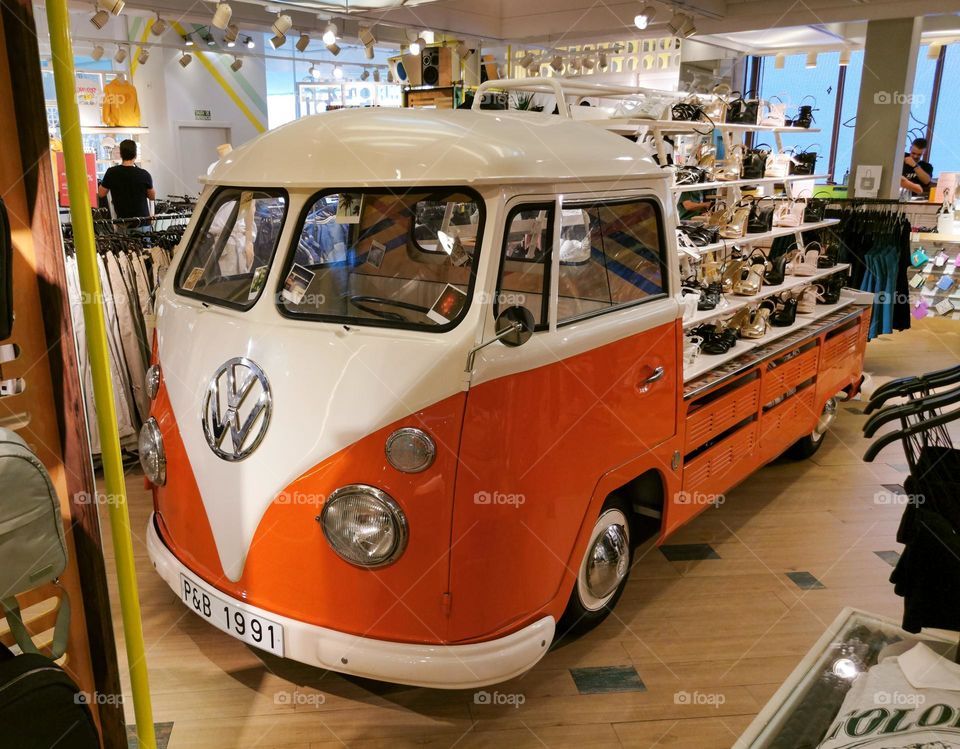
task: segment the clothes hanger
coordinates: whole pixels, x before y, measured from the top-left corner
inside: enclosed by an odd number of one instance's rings
[[[904,440],[910,437],[921,434],[934,428],[951,423],[960,417],[960,409],[956,409],[948,413],[943,414],[910,427],[889,433],[880,437],[868,448],[863,457],[864,462],[872,462],[884,447],[898,440]]]

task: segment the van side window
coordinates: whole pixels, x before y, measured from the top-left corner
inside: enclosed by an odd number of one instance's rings
[[[558,323],[570,321],[659,297],[665,294],[667,282],[662,239],[662,222],[658,205],[650,199],[635,199],[627,201],[569,206],[564,207],[561,227],[558,314]]]
[[[528,204],[511,209],[507,217],[496,297],[494,301],[494,316],[498,315],[501,309],[513,306],[522,306],[532,312],[537,329],[546,329],[548,325],[548,313],[550,261],[553,232],[554,208],[552,204]]]

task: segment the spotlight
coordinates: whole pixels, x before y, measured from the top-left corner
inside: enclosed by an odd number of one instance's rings
[[[308,74],[315,80],[319,80],[321,77],[321,71],[317,68],[315,64],[311,64],[310,68],[308,70]]]
[[[650,4],[646,4],[634,18],[634,23],[638,30],[646,30],[655,17],[657,8]]]
[[[593,58],[589,56],[583,58],[582,62],[582,66],[585,71],[589,71],[593,70],[595,66],[595,62]]]
[[[180,67],[186,68],[190,64],[192,60],[192,56],[186,52],[182,52],[181,56],[178,62],[182,66]]]
[[[942,44],[938,43],[933,43],[929,45],[927,57],[931,60],[937,60],[941,54]]]
[[[286,32],[292,27],[292,20],[289,15],[279,13],[271,28],[276,36],[285,36]]]
[[[368,80],[370,77],[370,72],[366,69],[364,69],[360,76],[360,80],[364,81]]]
[[[300,53],[305,52],[310,42],[310,38],[308,34],[302,31],[295,46]]]
[[[144,65],[148,61],[149,55],[149,51],[146,47],[142,47],[137,57],[137,60],[140,65]]]
[[[675,10],[668,24],[668,30],[675,36],[680,36],[687,22],[687,16],[683,13]]]
[[[334,67],[333,72],[334,78],[338,79],[342,79],[344,74],[342,69],[339,65]]]
[[[109,19],[109,13],[103,9],[98,9],[90,19],[90,21],[97,29],[101,29],[105,26]]]
[[[844,48],[840,53],[839,60],[839,66],[845,67],[849,65],[851,57],[851,52],[848,48]]]
[[[202,37],[207,45],[211,47],[216,45],[216,42],[213,36],[208,32]]]
[[[410,43],[408,50],[409,54],[416,56],[420,55],[422,48],[419,40]]]
[[[122,63],[126,60],[127,54],[127,49],[123,46],[118,46],[117,51],[114,56],[114,61],[118,63]]]
[[[325,45],[327,50],[334,56],[340,55],[341,47],[336,43],[332,43],[334,44],[329,44]]]
[[[523,68],[529,68],[532,64],[534,60],[534,55],[528,50],[518,62],[518,65]]]
[[[816,52],[812,52],[807,55],[806,64],[806,69],[813,69],[817,67],[818,54]]]
[[[360,27],[358,33],[359,39],[364,46],[367,59],[373,59],[375,53],[374,46],[377,41],[370,28]]]
[[[152,35],[157,36],[161,36],[165,31],[167,27],[167,23],[157,13],[157,17],[155,21],[151,26],[150,31]]]
[[[277,34],[270,39],[270,43],[273,48],[277,49],[285,44],[286,40],[286,36],[283,34]]]
[[[381,73],[379,68],[375,68],[373,74],[373,81],[379,83],[381,79]]]
[[[609,61],[607,53],[605,50],[598,52],[597,66],[599,70],[606,70],[609,66]]]
[[[571,72],[576,73],[580,71],[581,66],[580,57],[574,57],[569,64],[569,68]]]
[[[211,22],[213,26],[219,29],[225,29],[232,15],[232,10],[231,6],[224,2],[219,2],[217,5]]]
[[[780,70],[785,69],[785,57],[784,53],[777,53],[775,57],[775,69]]]
[[[189,33],[183,37],[184,44],[189,47],[194,46],[194,41],[191,34]]]
[[[124,0],[104,0],[103,4],[114,16],[119,15],[123,9],[125,4]]]
[[[550,67],[557,73],[561,73],[563,69],[563,58],[559,55],[555,55],[550,63]]]
[[[322,40],[326,46],[334,45],[337,40],[337,25],[330,20],[327,24],[322,36]]]
[[[681,36],[684,38],[688,38],[696,34],[697,30],[695,24],[693,16],[688,16],[687,22],[681,31]]]
[[[256,46],[253,38],[247,35],[244,40],[244,44],[248,49],[252,49]]]
[[[239,34],[239,30],[237,24],[229,24],[226,29],[224,36],[224,39],[228,47],[234,47]]]
[[[99,61],[103,56],[105,52],[104,48],[100,44],[95,45],[91,53],[91,58],[95,61]]]
[[[235,56],[233,61],[230,66],[231,70],[238,72],[242,67],[243,63],[243,59]]]
[[[431,30],[423,30],[419,37],[423,40],[424,45],[433,44],[435,41],[435,33]]]

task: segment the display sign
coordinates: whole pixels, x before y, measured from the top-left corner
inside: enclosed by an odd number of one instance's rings
[[[59,203],[60,207],[69,207],[70,203],[68,194],[65,159],[63,151],[56,151],[57,176]],[[87,184],[91,207],[97,207],[97,199],[96,155],[92,153],[84,153],[85,168],[87,176]]]
[[[880,186],[880,179],[882,172],[882,166],[878,165],[859,165],[856,172],[854,197],[863,198],[877,198]]]
[[[202,121],[211,121],[211,110],[199,109],[195,109],[194,112],[195,120]]]
[[[931,201],[938,203],[943,203],[948,194],[951,201],[956,200],[957,196],[958,172],[941,172],[937,179],[937,183]]]

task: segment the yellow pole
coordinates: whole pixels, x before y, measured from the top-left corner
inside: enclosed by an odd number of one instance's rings
[[[132,542],[108,353],[106,331],[79,117],[75,88],[75,74],[67,0],[46,0],[56,92],[79,277],[83,296],[83,307],[88,351],[91,365],[102,459],[119,589],[124,636],[128,658],[139,746],[145,749],[156,749],[156,745]]]

